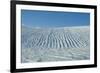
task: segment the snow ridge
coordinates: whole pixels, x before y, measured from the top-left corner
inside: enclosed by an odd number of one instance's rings
[[[64,28],[60,29],[56,29],[52,28],[54,29],[32,29],[29,31],[30,30],[26,30],[22,31],[22,44],[23,46],[21,47],[29,48],[33,48],[37,47],[46,48],[44,49],[49,48],[84,48],[89,46],[89,36],[90,38],[89,33],[89,28],[83,28],[85,29],[79,28],[71,28],[73,29],[69,28],[63,29]]]

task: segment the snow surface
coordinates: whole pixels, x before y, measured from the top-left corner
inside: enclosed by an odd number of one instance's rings
[[[35,62],[42,62],[59,61],[64,61],[81,60],[85,60],[90,59],[90,30],[89,26],[70,27],[53,28],[31,28],[24,26],[22,26],[21,37],[21,42],[22,44],[21,49],[22,47],[21,52],[21,61],[22,63]]]

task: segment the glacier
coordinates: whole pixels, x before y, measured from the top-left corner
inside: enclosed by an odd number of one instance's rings
[[[60,61],[65,61],[82,60],[86,60],[90,59],[90,27],[88,26],[81,26],[65,27],[49,28],[39,28],[22,26],[21,35],[21,61],[22,63],[39,62],[43,62]]]

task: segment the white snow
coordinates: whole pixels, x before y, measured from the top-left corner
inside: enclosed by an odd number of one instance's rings
[[[89,26],[70,27],[53,28],[30,28],[23,26],[22,25],[21,40],[22,45],[21,49],[22,47],[21,54],[22,52],[21,56],[22,54],[21,61],[22,63],[33,62],[42,62],[59,61],[67,61],[71,60],[69,61],[76,60],[85,60],[90,59],[90,30]]]

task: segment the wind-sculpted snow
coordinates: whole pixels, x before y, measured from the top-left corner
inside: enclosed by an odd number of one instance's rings
[[[22,26],[21,42],[22,44],[22,62],[37,62],[54,61],[60,61],[77,60],[86,60],[90,58],[90,33],[89,33],[90,31],[89,26],[73,27],[51,28],[30,28]]]

